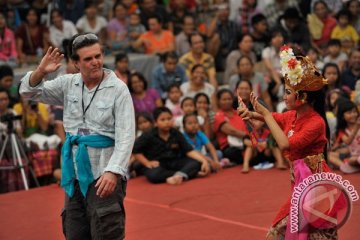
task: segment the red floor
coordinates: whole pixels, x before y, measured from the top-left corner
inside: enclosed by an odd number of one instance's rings
[[[181,240],[240,239],[263,239],[271,222],[277,211],[289,194],[289,173],[285,171],[272,170],[264,171],[253,171],[246,175],[241,174],[238,167],[223,171],[206,178],[189,181],[180,186],[156,185],[151,185],[143,178],[134,179],[129,182],[126,201],[127,217],[127,240],[160,240],[164,239]],[[15,240],[20,239],[35,240],[63,239],[61,231],[60,213],[63,202],[63,191],[55,185],[32,190],[0,195],[0,240]],[[360,239],[360,229],[358,225],[360,217],[360,201],[356,201],[353,206],[352,216],[345,226],[339,230],[339,239],[344,240]],[[356,187],[360,194],[360,174],[344,176]]]

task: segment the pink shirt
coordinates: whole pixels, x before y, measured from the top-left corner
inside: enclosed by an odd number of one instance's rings
[[[2,36],[0,36],[0,60],[6,61],[10,59],[8,58],[17,58],[16,44],[14,34],[10,29],[6,28],[4,30],[4,35]]]

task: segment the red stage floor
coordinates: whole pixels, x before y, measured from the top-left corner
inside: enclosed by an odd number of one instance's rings
[[[157,185],[150,185],[143,177],[129,181],[126,203],[127,215],[126,240],[161,240],[165,239],[214,240],[237,239],[252,240],[263,239],[271,222],[277,211],[289,195],[289,173],[285,171],[274,170],[262,171],[253,171],[246,175],[240,173],[240,167],[222,171],[207,178],[190,181],[179,186]],[[32,190],[0,195],[0,240],[15,240],[19,239],[34,240],[49,240],[64,239],[61,230],[60,214],[64,196],[62,190],[57,186],[53,185]],[[356,201],[353,206],[352,216],[345,226],[339,230],[339,240],[351,240],[360,239],[360,229],[358,225],[360,217],[360,201]],[[356,188],[360,193],[360,174],[345,176]]]

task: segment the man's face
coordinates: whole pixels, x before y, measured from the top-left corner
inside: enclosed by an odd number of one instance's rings
[[[360,51],[356,50],[358,51],[354,51],[351,55],[349,61],[349,66],[354,69],[356,70],[360,70]]]
[[[204,52],[204,48],[205,48],[204,42],[201,36],[197,35],[193,36],[192,36],[191,40],[192,46],[191,44],[192,50],[193,52],[198,53],[202,53]]]
[[[103,63],[103,56],[101,47],[99,43],[97,43],[90,46],[84,47],[77,50],[77,54],[79,55],[79,59],[78,61],[74,61],[75,66],[79,69],[79,71],[85,80],[90,81],[97,81],[102,78],[103,70],[102,71]]]
[[[164,66],[167,72],[175,72],[176,67],[177,63],[177,59],[169,58],[167,58],[164,64]]]
[[[183,30],[185,34],[189,35],[194,32],[195,28],[194,19],[191,17],[186,17],[184,20]]]
[[[154,12],[156,8],[156,4],[155,0],[144,0],[143,3],[142,7],[147,11],[152,12]]]
[[[159,32],[161,30],[161,26],[158,21],[157,19],[153,18],[152,18],[148,20],[149,30],[155,33]]]
[[[291,31],[295,29],[298,25],[299,24],[299,20],[295,18],[288,18],[290,19],[285,19],[285,24],[287,28]]]

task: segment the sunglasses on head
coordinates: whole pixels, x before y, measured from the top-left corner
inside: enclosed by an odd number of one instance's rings
[[[98,36],[97,38],[96,34],[92,33],[88,33],[86,34],[80,35],[78,36],[73,40],[72,47],[75,48],[85,40],[94,40],[98,41]]]

